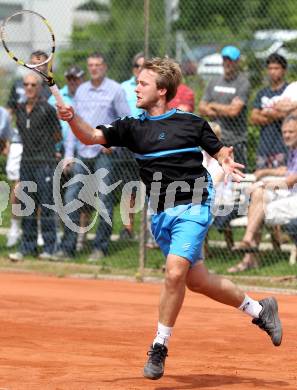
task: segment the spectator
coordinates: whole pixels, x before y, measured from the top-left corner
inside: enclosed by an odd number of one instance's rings
[[[55,109],[48,104],[40,95],[42,82],[39,76],[34,73],[31,73],[24,77],[24,83],[26,99],[25,103],[19,103],[15,111],[17,128],[19,129],[23,144],[23,151],[20,169],[20,180],[33,182],[37,184],[37,192],[30,193],[35,202],[35,208],[33,214],[22,217],[22,237],[20,251],[9,255],[9,258],[14,261],[21,261],[25,255],[37,255],[37,212],[39,206],[41,209],[41,222],[42,234],[44,242],[44,252],[39,255],[39,259],[51,259],[55,248],[56,240],[55,213],[43,204],[53,204],[53,184],[52,180],[55,166],[55,143],[61,138],[60,125],[56,115]],[[26,193],[29,194],[28,188]]]
[[[248,224],[242,241],[234,247],[235,251],[249,252],[250,256],[245,256],[242,261],[228,270],[231,273],[243,271],[253,268],[257,268],[259,264],[254,253],[258,251],[259,235],[263,223],[265,218],[265,210],[266,212],[266,219],[272,223],[288,223],[290,219],[296,218],[296,191],[293,187],[297,182],[297,116],[289,116],[284,121],[282,127],[282,132],[285,145],[290,149],[289,153],[287,166],[257,170],[255,174],[258,181],[254,184],[248,212]],[[280,178],[271,179],[263,179],[267,176],[280,176]]]
[[[12,114],[17,108],[18,104],[26,102],[26,95],[25,90],[22,79],[16,80],[11,89],[10,92],[7,104],[7,107]],[[29,63],[35,65],[45,61],[49,57],[46,53],[40,50],[32,52]],[[51,94],[50,90],[46,81],[42,80],[42,87],[40,93],[41,97],[47,100]],[[39,66],[41,70],[47,74],[47,64]]]
[[[65,104],[73,105],[74,96],[78,87],[83,83],[84,79],[84,70],[77,66],[73,65],[68,68],[64,74],[66,81],[66,85],[60,89],[60,93],[62,97]],[[70,130],[69,124],[64,121],[60,121],[61,126],[62,130],[62,140],[56,147],[56,151],[63,156],[65,150],[65,146],[67,141],[68,134]],[[51,105],[55,107],[56,101],[53,95],[49,97],[48,101]]]
[[[228,204],[229,200],[232,199],[232,181],[228,180],[228,182],[224,184],[224,175],[223,171],[221,167],[218,163],[216,159],[212,158],[206,151],[202,151],[203,155],[203,165],[207,170],[211,176],[214,185],[216,190],[216,194],[215,199],[214,206],[220,208],[220,205]],[[219,215],[215,216],[213,222],[213,226],[220,232],[224,234],[225,239],[228,249],[231,249],[234,244],[232,232],[230,224],[231,220],[237,217],[237,207],[235,207],[233,211],[226,215]],[[221,128],[219,124],[215,122],[208,123],[219,140],[221,139]],[[209,247],[206,245],[207,251]],[[207,240],[205,242],[207,245]]]
[[[140,52],[135,55],[132,60],[132,77],[128,80],[124,81],[121,85],[125,92],[127,100],[132,116],[136,118],[144,111],[136,106],[137,97],[136,96],[135,89],[137,85],[137,79],[144,61],[144,54]],[[117,153],[118,157],[117,162],[116,171],[119,175],[122,180],[123,178],[122,186],[132,181],[139,181],[138,167],[133,155],[127,148],[120,148]],[[134,227],[134,213],[129,213],[129,224],[124,225],[120,233],[120,240],[134,239],[133,225]],[[136,191],[133,187],[131,195],[128,195],[127,202],[127,207],[131,209],[135,206]]]
[[[257,93],[251,115],[251,122],[256,125],[260,125],[260,138],[257,150],[256,163],[256,169],[271,168],[275,168],[285,165],[286,161],[287,150],[283,142],[283,139],[281,133],[281,127],[282,121],[286,115],[285,113],[271,108],[266,108],[267,100],[282,94],[288,85],[285,81],[285,77],[287,66],[287,60],[276,52],[268,57],[266,63],[269,82],[269,86],[262,89]]]
[[[131,113],[132,116],[136,118],[139,115],[144,111],[136,106],[137,97],[136,96],[135,89],[137,85],[137,78],[143,65],[144,61],[144,54],[140,52],[135,55],[132,60],[132,73],[133,73],[132,77],[128,80],[124,81],[121,85],[124,90],[126,94],[127,102],[128,102]]]
[[[195,96],[194,91],[185,84],[181,83],[178,87],[177,92],[175,96],[168,104],[168,108],[173,109],[171,108],[176,108],[186,112],[194,112],[195,102]]]
[[[0,153],[4,153],[7,149],[7,144],[10,139],[12,135],[11,121],[10,120],[9,114],[5,108],[0,106]]]
[[[106,77],[107,67],[104,57],[101,53],[93,53],[87,59],[88,71],[90,75],[90,80],[80,85],[75,94],[74,105],[78,114],[92,126],[96,126],[99,121],[108,124],[116,119],[130,114],[129,108],[124,91],[118,83]],[[104,168],[110,172],[104,179],[107,186],[113,182],[113,149],[107,149],[100,145],[96,145],[88,146],[76,141],[75,137],[72,132],[69,135],[65,153],[66,159],[73,158],[75,147],[77,150],[77,156],[85,165],[89,169],[91,173],[95,173],[98,169]],[[89,261],[96,261],[101,259],[107,254],[112,228],[100,215],[100,220],[98,224],[92,252]],[[56,254],[56,260],[62,260],[75,254],[77,235],[74,231],[65,226],[64,235],[62,240],[60,249]],[[83,184],[78,182],[68,187],[65,197],[66,204],[76,199]],[[113,207],[113,193],[105,195],[101,193],[100,198],[107,209],[111,220],[112,219]],[[79,227],[80,209],[72,212],[69,216],[74,223]],[[76,163],[74,166],[74,175],[87,173],[81,164]]]
[[[65,71],[64,75],[66,80],[66,84],[60,89],[60,93],[62,97],[65,104],[73,105],[74,97],[77,89],[84,81],[84,70],[74,64]],[[68,137],[71,131],[68,123],[64,121],[59,121],[62,129],[62,139],[56,146],[56,157],[57,161],[61,160],[64,156]],[[70,179],[72,172],[72,164],[67,162],[65,158],[64,169],[61,179],[60,185],[60,189],[61,195],[64,201],[65,193],[65,188],[63,185]],[[85,234],[78,234],[78,250],[82,249],[84,242]],[[48,101],[50,104],[56,108],[56,101],[53,95],[51,95]],[[83,213],[82,211],[81,218],[87,214],[88,217],[89,213]],[[60,234],[57,235],[60,237]],[[59,224],[59,218],[58,221]]]
[[[199,105],[199,112],[203,115],[215,120],[221,126],[222,132],[222,142],[227,145],[232,145],[234,148],[234,159],[240,163],[246,166],[247,162],[247,105],[250,86],[248,80],[244,74],[239,71],[240,50],[233,46],[227,46],[222,49],[221,53],[223,60],[224,74],[215,78],[209,82],[204,95]]]
[[[9,150],[6,168],[8,179],[12,181],[11,199],[11,204],[15,204],[19,201],[15,196],[15,190],[19,181],[20,173],[20,165],[23,148],[22,141],[18,129],[14,127],[12,134]],[[26,95],[23,83],[23,79],[17,79],[13,85],[10,91],[9,97],[6,106],[12,117],[19,104],[26,102]],[[12,247],[17,243],[21,235],[20,223],[20,219],[16,217],[12,213],[11,222],[11,226],[7,235],[7,247]],[[31,54],[30,61],[31,64],[38,64],[45,61],[48,57],[45,52],[38,50]],[[42,81],[42,87],[40,93],[43,99],[47,100],[51,93],[46,81]],[[47,73],[47,65],[41,65],[41,70]],[[37,241],[42,242],[42,237],[39,237]]]

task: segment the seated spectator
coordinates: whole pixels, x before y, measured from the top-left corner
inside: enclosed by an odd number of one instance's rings
[[[255,175],[258,181],[254,185],[252,190],[251,201],[248,211],[248,222],[245,234],[241,242],[233,248],[237,251],[249,252],[249,256],[245,256],[242,261],[228,270],[231,273],[238,272],[253,268],[257,268],[259,264],[254,253],[258,248],[261,228],[266,216],[266,221],[272,224],[288,223],[292,219],[297,218],[296,205],[297,198],[296,191],[294,187],[297,182],[297,116],[289,116],[284,121],[282,127],[282,132],[285,145],[289,148],[289,153],[287,166],[271,169],[264,169],[256,171]],[[279,178],[264,180],[268,176],[279,176]]]
[[[224,183],[224,174],[223,170],[219,164],[216,159],[212,158],[206,151],[203,151],[203,166],[207,169],[211,176],[216,190],[216,193],[214,205],[216,207],[220,207],[220,204],[226,204],[232,197],[232,181],[228,181],[227,183]],[[237,217],[237,210],[235,207],[234,210],[226,215],[219,215],[215,216],[213,221],[213,225],[220,232],[224,234],[225,240],[227,244],[228,249],[231,249],[234,243],[233,240],[232,231],[230,225],[231,220]],[[219,124],[215,122],[209,122],[210,126],[218,138],[221,139],[221,128]]]
[[[19,129],[23,144],[23,151],[20,169],[20,178],[21,182],[26,181],[36,183],[37,187],[37,192],[29,192],[28,187],[24,192],[34,200],[35,207],[32,215],[22,217],[22,235],[20,251],[9,255],[9,258],[13,261],[22,261],[25,255],[37,255],[37,213],[39,206],[41,210],[41,222],[42,234],[44,242],[44,252],[39,255],[39,259],[47,259],[51,260],[56,244],[56,235],[55,216],[54,211],[44,206],[46,204],[53,204],[53,175],[55,167],[55,145],[61,138],[60,124],[54,108],[45,101],[40,98],[40,94],[42,82],[41,78],[35,73],[31,73],[24,77],[24,83],[26,98],[26,102],[18,104],[17,108],[15,111],[17,128]],[[26,205],[22,205],[22,211]]]
[[[271,168],[276,168],[280,166],[284,166],[286,163],[287,149],[284,144],[282,137],[281,130],[282,121],[286,115],[285,113],[276,110],[272,108],[267,108],[266,105],[267,100],[282,95],[288,84],[285,81],[285,77],[287,66],[287,60],[279,54],[275,53],[268,57],[266,63],[269,82],[269,86],[262,89],[257,93],[251,115],[251,122],[255,125],[260,125],[260,137],[256,157],[256,169]]]

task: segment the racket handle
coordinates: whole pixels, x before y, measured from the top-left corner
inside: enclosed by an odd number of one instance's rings
[[[58,88],[56,84],[55,84],[51,86],[50,85],[50,89],[52,93],[55,98],[58,105],[60,105],[64,106],[65,104],[60,93]]]

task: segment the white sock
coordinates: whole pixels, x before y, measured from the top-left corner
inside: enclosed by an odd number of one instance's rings
[[[171,335],[173,327],[168,327],[158,322],[158,327],[156,336],[153,342],[153,346],[156,343],[158,343],[162,345],[168,346],[169,339]]]
[[[255,318],[259,318],[259,314],[263,308],[258,301],[254,300],[247,295],[245,295],[245,297],[242,303],[239,307],[238,309],[246,313],[252,317]]]

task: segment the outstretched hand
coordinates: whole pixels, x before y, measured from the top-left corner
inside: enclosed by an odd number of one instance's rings
[[[228,147],[227,150],[227,155],[222,159],[221,164],[225,174],[224,181],[225,185],[227,183],[229,175],[230,176],[231,176],[234,181],[239,182],[245,177],[244,173],[241,171],[245,166],[241,164],[234,161],[233,156],[233,147]]]
[[[72,106],[66,105],[61,105],[57,104],[57,112],[58,118],[64,121],[66,121],[68,122],[72,120],[74,116],[74,110]]]

